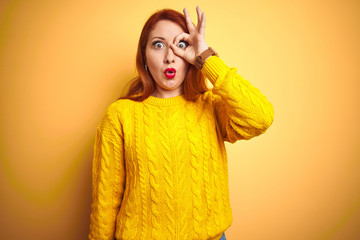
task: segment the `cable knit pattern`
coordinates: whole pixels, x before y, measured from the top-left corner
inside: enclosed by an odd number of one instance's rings
[[[188,143],[187,137],[184,133],[186,132],[184,121],[186,121],[186,117],[185,117],[187,113],[185,108],[172,108],[172,117],[171,126],[176,129],[175,134],[170,136],[175,140],[174,143],[173,159],[176,164],[174,172],[182,174],[175,174],[174,178],[177,186],[182,186],[182,188],[175,188],[175,199],[181,199],[176,206],[176,231],[178,234],[174,237],[169,237],[177,240],[186,239],[190,239],[189,237],[190,227],[188,219],[192,217],[192,213],[189,208],[185,212],[182,203],[186,202],[190,203],[192,201],[192,197],[189,193],[191,186],[189,179],[191,178],[191,174],[188,168],[189,166],[190,160],[187,156],[187,151],[184,151],[185,144]]]
[[[93,197],[89,239],[139,239],[212,240],[219,239],[224,231],[231,225],[232,221],[228,184],[228,166],[224,140],[233,143],[238,140],[251,138],[264,133],[273,121],[273,107],[262,93],[236,73],[236,69],[227,67],[220,58],[213,56],[206,60],[202,72],[213,84],[213,90],[204,93],[194,101],[187,101],[183,95],[171,98],[158,98],[151,96],[141,103],[126,99],[119,100],[109,106],[96,132],[93,163]]]
[[[202,217],[203,217],[201,213],[202,209],[201,200],[201,192],[202,188],[199,187],[201,178],[200,177],[200,167],[201,169],[199,150],[198,151],[199,146],[196,145],[198,141],[197,134],[194,132],[198,129],[195,127],[197,125],[198,119],[193,119],[194,116],[191,114],[186,114],[186,130],[188,134],[188,140],[190,144],[191,160],[191,180],[192,198],[193,208],[192,206],[193,214],[193,228],[195,235],[194,234],[195,239],[198,239],[200,235],[202,226]],[[186,106],[186,111],[191,113],[190,109],[194,109],[193,111],[199,112],[198,105],[187,101]]]
[[[151,188],[150,194],[152,203],[150,208],[152,214],[151,220],[153,227],[151,230],[151,237],[154,239],[159,239],[160,232],[160,228],[161,228],[159,219],[160,217],[160,212],[158,208],[160,203],[159,194],[159,164],[157,164],[155,156],[155,148],[156,150],[155,141],[150,137],[154,135],[152,131],[151,132],[153,122],[151,120],[151,110],[149,106],[145,105],[144,113],[145,133],[145,138],[146,152],[149,162],[150,180],[149,180]]]
[[[210,144],[208,130],[204,128],[201,128],[203,152],[202,154],[203,160],[203,165],[204,179],[203,177],[205,191],[206,203],[206,208],[208,212],[207,217],[211,218],[212,213],[213,209],[212,204],[213,198],[211,190],[212,190],[209,167],[210,169]],[[203,118],[203,122],[202,126],[206,122],[210,122],[211,124],[211,118],[210,111],[206,109],[204,109],[204,114],[207,118]],[[206,221],[206,226],[207,234],[210,235],[211,233],[212,225],[212,221]],[[215,128],[215,124],[214,123],[213,128]]]
[[[147,187],[146,180],[146,174],[145,167],[146,167],[142,161],[138,161],[139,169],[139,181],[140,195],[142,210],[141,208],[142,220],[140,239],[145,239],[148,227],[147,222],[147,201],[146,194],[147,190],[146,185]],[[140,126],[139,113],[138,108],[135,109],[137,110],[134,115],[135,123],[135,133],[136,143],[135,141],[136,149],[136,157],[141,159],[141,151],[142,145],[141,147],[140,137],[141,131]]]
[[[214,216],[213,221],[214,219],[216,231],[217,229],[218,231],[221,227],[220,223],[222,212],[221,212],[219,196],[221,192],[222,191],[217,191],[217,190],[222,188],[220,179],[219,166],[221,159],[219,156],[217,147],[216,142],[212,141],[210,141],[211,150],[211,159],[212,171],[214,176],[214,180],[213,184],[214,188],[213,187],[214,195],[213,208]]]
[[[161,130],[159,133],[161,137],[160,141],[162,146],[163,151],[161,152],[163,157],[165,161],[163,165],[165,170],[164,172],[165,188],[166,196],[164,199],[168,208],[165,212],[165,214],[170,224],[165,224],[169,232],[172,236],[176,236],[175,231],[176,230],[174,213],[175,215],[174,186],[174,176],[175,178],[174,172],[175,172],[173,168],[174,164],[170,155],[171,154],[170,143],[170,138],[169,134],[167,130],[169,128],[167,125],[168,121],[166,121],[166,110],[162,110],[158,112],[159,119],[157,123],[158,123]]]

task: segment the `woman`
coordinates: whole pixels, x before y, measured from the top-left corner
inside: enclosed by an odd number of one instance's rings
[[[249,139],[265,132],[273,120],[273,107],[258,90],[236,73],[236,69],[228,67],[205,42],[205,14],[197,7],[198,24],[193,26],[188,12],[184,8],[184,15],[176,11],[167,9],[159,11],[152,15],[145,24],[140,37],[136,62],[139,76],[131,86],[127,95],[109,106],[97,130],[93,163],[93,199],[89,239],[200,239],[225,239],[224,231],[233,223],[229,200],[227,159],[224,141],[233,142],[242,139]],[[215,86],[210,90],[206,88],[205,77]]]

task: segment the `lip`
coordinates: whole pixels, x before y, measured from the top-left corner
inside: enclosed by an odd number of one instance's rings
[[[168,68],[166,69],[165,69],[164,73],[167,78],[171,79],[175,77],[176,73],[176,69],[172,68]]]

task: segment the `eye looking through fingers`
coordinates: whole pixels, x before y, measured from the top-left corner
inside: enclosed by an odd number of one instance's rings
[[[182,40],[177,44],[177,47],[184,49],[188,47],[189,45],[190,44],[186,41]]]
[[[178,44],[176,46],[181,49],[186,49],[189,45],[189,43],[188,42],[184,40],[180,40]],[[157,49],[160,49],[165,47],[165,44],[160,41],[154,41],[152,44],[153,47]]]

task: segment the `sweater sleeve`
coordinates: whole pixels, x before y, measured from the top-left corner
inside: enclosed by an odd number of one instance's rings
[[[236,73],[237,69],[228,67],[218,56],[212,56],[207,59],[201,71],[210,81],[214,86],[212,90],[211,97],[222,136],[224,140],[233,143],[241,139],[250,139],[265,132],[268,127],[272,124],[274,115],[273,106],[261,92],[238,74]]]
[[[117,115],[116,107],[112,104],[108,109],[97,129],[95,140],[93,161],[92,178],[92,199],[89,240],[100,239],[109,239],[113,240],[115,237],[115,220],[120,207],[124,191],[125,183],[125,170],[123,152],[123,135]]]

